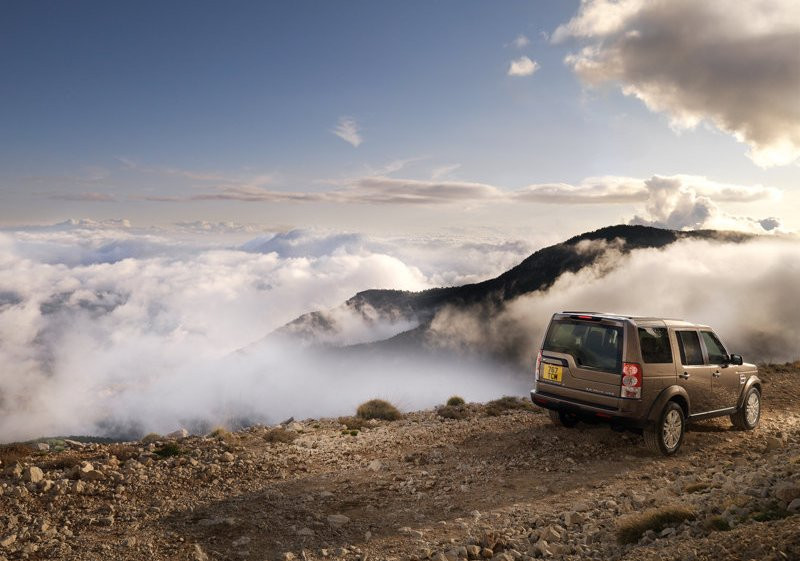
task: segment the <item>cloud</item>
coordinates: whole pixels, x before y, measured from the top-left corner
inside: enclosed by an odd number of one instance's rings
[[[246,353],[237,352],[303,312],[334,307],[358,291],[373,288],[416,290],[444,284],[450,266],[453,280],[492,276],[519,260],[532,249],[527,243],[498,239],[495,243],[453,239],[376,239],[353,233],[296,231],[265,236],[242,246],[206,243],[206,238],[188,242],[183,236],[155,235],[124,228],[72,225],[0,233],[0,427],[0,442],[56,434],[103,434],[126,435],[170,431],[182,425],[199,430],[245,418],[273,423],[289,416],[305,417],[351,413],[359,402],[378,396],[389,398],[407,408],[428,407],[444,401],[457,385],[471,399],[486,399],[506,393],[523,393],[525,383],[499,373],[496,365],[406,357],[349,360],[341,356],[281,345],[261,346]],[[370,328],[345,316],[347,342],[370,341],[377,333],[388,337],[410,325],[406,323],[373,323]]]
[[[236,182],[230,176],[212,172],[197,171],[165,166],[151,166],[143,164],[131,158],[120,156],[114,158],[121,163],[125,169],[131,170],[144,173],[186,178],[199,181],[208,182]]]
[[[468,182],[444,181],[427,181],[382,177],[368,177],[357,180],[350,188],[330,194],[341,201],[380,204],[424,204],[433,205],[464,202],[485,201],[502,199],[504,195],[502,191],[496,187],[487,184]]]
[[[555,43],[573,37],[584,42],[584,47],[566,57],[566,62],[587,85],[596,86],[608,82],[618,82],[624,94],[638,97],[650,110],[668,114],[674,127],[679,129],[692,128],[705,120],[749,146],[748,156],[761,167],[790,164],[800,156],[800,4],[792,0],[756,0],[731,6],[728,1],[660,0],[654,1],[634,0],[583,0],[576,16],[555,30],[552,39]]]
[[[576,185],[561,183],[532,185],[515,192],[514,197],[521,201],[557,204],[606,204],[642,202],[648,200],[648,192],[642,180],[634,178],[606,176],[608,177],[589,178]]]
[[[531,41],[524,34],[520,34],[509,44],[515,48],[521,49],[529,45]]]
[[[349,117],[341,117],[338,122],[337,126],[331,132],[346,142],[357,148],[363,141],[358,123],[353,119]]]
[[[535,73],[540,67],[539,63],[530,59],[528,56],[522,56],[517,59],[511,61],[507,73],[508,76],[517,77],[522,77],[529,76]]]
[[[721,202],[749,202],[780,199],[780,190],[759,185],[748,186],[716,182],[701,176],[676,175],[672,176],[653,176],[648,179],[611,176],[587,179],[577,185],[563,184],[549,184],[533,185],[515,192],[512,196],[523,201],[557,204],[595,204],[644,203],[644,209],[632,219],[632,223],[682,230],[707,228],[741,230],[759,233],[779,229],[779,223],[776,218],[756,219],[731,215],[721,210],[716,203]]]
[[[86,202],[116,202],[117,199],[114,196],[107,193],[89,192],[82,193],[58,193],[50,195],[49,198],[55,200],[69,201]]]
[[[443,178],[448,176],[461,167],[461,164],[451,164],[437,167],[432,170],[431,175],[431,179],[435,181]]]
[[[512,355],[529,368],[552,313],[565,310],[599,310],[621,314],[679,318],[713,326],[731,352],[742,354],[750,362],[796,360],[798,356],[796,341],[800,338],[800,299],[796,299],[796,287],[800,281],[800,245],[795,238],[758,237],[742,243],[690,240],[676,242],[663,249],[641,249],[623,253],[620,243],[592,242],[590,250],[602,252],[595,266],[562,275],[548,290],[526,294],[493,311],[490,321],[481,309],[445,308],[434,319],[429,337],[432,343],[455,348],[480,344],[496,353]],[[747,311],[746,320],[742,308],[745,301]],[[735,274],[720,274],[722,270]]]

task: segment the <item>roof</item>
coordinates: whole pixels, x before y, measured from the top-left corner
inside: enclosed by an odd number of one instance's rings
[[[652,316],[638,316],[614,313],[606,312],[578,311],[564,311],[560,314],[573,315],[585,315],[604,318],[629,320],[637,324],[642,324],[653,323],[663,325],[669,327],[682,327],[709,328],[707,325],[693,323],[685,320]]]

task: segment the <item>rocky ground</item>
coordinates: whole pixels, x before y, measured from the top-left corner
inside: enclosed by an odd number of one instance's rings
[[[545,413],[527,408],[501,411],[476,404],[467,406],[468,419],[444,419],[434,411],[412,412],[399,421],[371,421],[359,429],[332,418],[290,423],[283,429],[260,427],[203,437],[150,438],[146,441],[108,445],[67,442],[65,450],[31,452],[7,446],[0,454],[0,561],[23,559],[139,560],[182,559],[401,561],[480,559],[527,561],[534,558],[615,560],[800,559],[800,364],[763,369],[765,410],[760,427],[754,432],[734,432],[727,418],[693,424],[680,454],[666,459],[648,454],[639,435],[614,433],[604,426],[554,427]],[[634,542],[621,545],[621,535]]]

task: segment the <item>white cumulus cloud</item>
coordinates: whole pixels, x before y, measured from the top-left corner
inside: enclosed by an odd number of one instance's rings
[[[540,67],[539,63],[526,56],[523,56],[511,61],[507,72],[508,76],[517,77],[522,77],[529,76],[535,73]]]
[[[594,86],[609,82],[618,83],[624,93],[639,99],[654,111],[666,113],[675,128],[691,128],[705,120],[749,146],[748,156],[761,167],[790,164],[800,157],[800,3],[793,0],[754,0],[732,4],[725,0],[696,1],[692,0],[583,0],[577,15],[553,32],[553,42],[574,38],[584,43],[581,48],[567,57],[566,62],[587,85]]]

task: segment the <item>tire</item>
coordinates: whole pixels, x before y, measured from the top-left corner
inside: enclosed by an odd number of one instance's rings
[[[735,413],[730,416],[731,421],[735,428],[742,430],[752,430],[756,428],[760,420],[761,406],[761,397],[760,392],[757,387],[751,387],[745,394],[741,408]]]
[[[548,410],[549,416],[554,425],[561,426],[568,428],[573,428],[578,424],[579,420],[575,414],[569,413],[562,411]]]
[[[643,432],[644,440],[647,447],[650,451],[667,456],[675,454],[679,449],[684,438],[686,422],[683,410],[677,402],[673,401],[669,401],[665,406],[654,425],[646,428]]]

